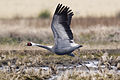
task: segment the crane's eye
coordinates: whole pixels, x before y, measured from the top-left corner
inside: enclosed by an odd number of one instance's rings
[[[27,42],[27,46],[31,46],[33,45],[29,42],[28,44]]]

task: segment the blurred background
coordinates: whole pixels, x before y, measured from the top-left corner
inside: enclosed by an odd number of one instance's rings
[[[31,41],[37,43],[48,45],[54,44],[53,33],[52,35],[51,26],[50,28],[53,14],[55,10],[58,3],[62,3],[62,4],[70,7],[74,13],[74,14],[71,25],[72,30],[74,34],[74,38],[77,43],[84,45],[83,49],[113,49],[120,48],[120,44],[119,46],[120,40],[120,1],[118,0],[59,0],[61,1],[55,0],[6,0],[0,0],[0,44],[0,49],[22,49],[26,42],[27,42]]]
[[[111,0],[73,0],[75,1],[69,0],[59,0],[61,1],[55,0],[48,0],[50,1],[46,0],[11,0],[13,1],[5,0],[1,0],[0,3],[0,18],[6,18],[23,17],[38,17],[38,16],[41,12],[42,11],[47,10],[52,14],[53,14],[56,7],[58,3],[61,3],[65,5],[70,6],[73,11],[74,11],[75,17],[79,17],[82,16],[80,17],[93,16],[97,17],[106,16],[110,17],[112,16],[116,16],[118,12],[119,14],[120,8],[120,1],[118,0],[113,0],[115,1]]]

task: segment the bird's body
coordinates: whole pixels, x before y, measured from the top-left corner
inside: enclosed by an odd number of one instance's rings
[[[46,49],[50,51],[59,55],[63,55],[68,54],[66,55],[74,56],[72,53],[74,50],[79,48],[83,46],[82,45],[76,44],[73,39],[73,34],[70,28],[71,21],[73,14],[72,10],[69,10],[69,7],[65,6],[62,6],[62,4],[58,4],[58,5],[54,14],[51,26],[52,32],[53,30],[54,40],[54,46],[44,46],[39,44],[33,43],[32,42],[27,44],[29,46],[38,46]]]

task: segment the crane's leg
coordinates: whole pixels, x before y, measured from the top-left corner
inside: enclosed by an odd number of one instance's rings
[[[72,53],[69,54],[66,54],[73,57],[74,57],[76,56]]]
[[[78,50],[78,53],[80,53],[80,48],[76,49]]]

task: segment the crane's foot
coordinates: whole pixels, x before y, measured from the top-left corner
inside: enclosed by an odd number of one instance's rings
[[[71,53],[67,55],[70,55],[68,56],[74,57],[76,56],[72,53]]]

